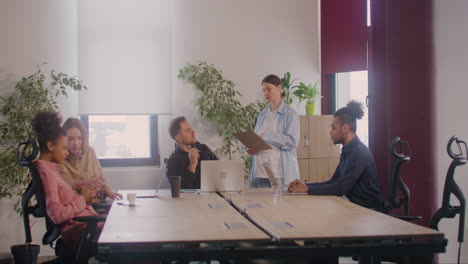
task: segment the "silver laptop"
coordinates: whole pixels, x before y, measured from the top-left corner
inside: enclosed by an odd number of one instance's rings
[[[245,165],[243,160],[212,160],[208,161],[202,160],[201,163],[201,192],[221,192],[238,191],[242,191],[244,184],[244,169]]]

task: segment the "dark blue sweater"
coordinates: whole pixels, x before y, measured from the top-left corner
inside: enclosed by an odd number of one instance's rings
[[[352,202],[362,206],[380,211],[383,205],[383,199],[380,188],[376,165],[372,154],[368,148],[364,145],[356,135],[349,144],[343,147],[339,163],[331,179],[325,182],[307,184],[309,187],[308,193],[312,195],[329,195],[346,196]]]

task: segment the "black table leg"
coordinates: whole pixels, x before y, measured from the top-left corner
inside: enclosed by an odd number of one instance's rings
[[[359,259],[359,264],[381,264],[381,257],[379,256],[360,256]]]

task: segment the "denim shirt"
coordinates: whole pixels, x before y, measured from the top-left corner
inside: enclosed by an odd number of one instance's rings
[[[297,158],[297,147],[299,143],[300,135],[300,127],[299,118],[294,109],[282,101],[276,112],[278,116],[277,123],[277,133],[271,129],[266,129],[263,134],[263,140],[274,147],[278,148],[281,152],[281,166],[283,178],[283,184],[286,185],[296,179],[299,179],[299,172]],[[254,131],[257,133],[262,124],[265,119],[267,114],[270,110],[271,106],[267,106],[258,116]],[[250,182],[255,182],[256,156],[253,154],[253,163],[250,178]]]
[[[371,151],[362,143],[357,135],[342,149],[339,163],[331,179],[327,181],[318,183],[308,183],[309,188],[308,193],[312,195],[329,195],[346,196],[352,202],[362,206],[380,211],[383,204],[383,199],[380,188],[376,165]]]

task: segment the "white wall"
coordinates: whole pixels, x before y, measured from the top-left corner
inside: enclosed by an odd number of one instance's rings
[[[22,77],[34,73],[37,65],[45,62],[49,63],[44,68],[46,73],[51,69],[73,75],[77,75],[77,40],[76,1],[48,0],[39,1],[27,0],[5,0],[0,2],[0,96],[9,96],[13,91],[15,83]],[[0,232],[0,259],[8,258],[10,254],[10,245],[24,243],[24,231],[21,218],[12,211],[12,200],[1,199],[0,204],[0,221],[1,225]],[[59,103],[64,116],[76,114],[77,102],[77,95],[73,92],[67,100],[62,98]],[[40,244],[45,229],[43,221],[38,221],[33,226],[33,242]],[[41,249],[41,255],[53,255],[52,251],[44,245]]]
[[[448,156],[446,148],[450,136],[456,135],[463,140],[468,141],[468,127],[466,105],[466,101],[468,97],[468,76],[466,72],[468,68],[468,54],[467,50],[468,44],[468,18],[465,13],[468,8],[468,0],[456,0],[446,1],[438,0],[434,2],[435,51],[436,73],[435,85],[437,137],[437,149],[438,201],[438,206],[441,206],[442,194],[446,173],[451,160]],[[449,241],[446,254],[440,254],[440,263],[456,263],[458,245],[457,240],[458,218],[442,220],[439,226],[440,230],[445,233]],[[468,165],[456,170],[455,179],[466,196],[468,192]],[[461,263],[468,263],[468,247],[465,241],[462,247]],[[456,199],[452,196],[452,204],[457,205]],[[468,227],[468,221],[465,221],[465,226]]]

